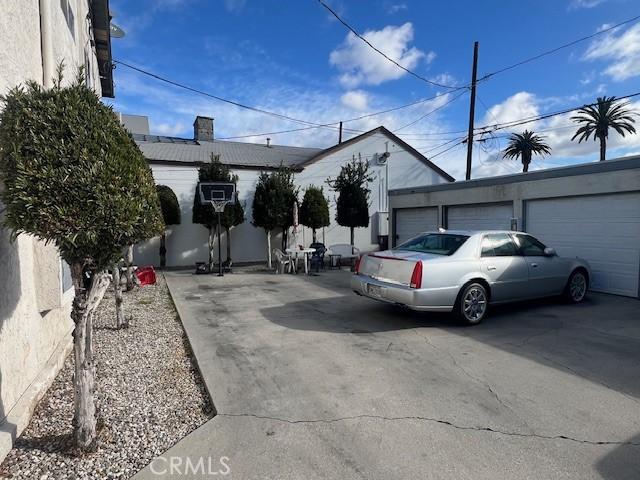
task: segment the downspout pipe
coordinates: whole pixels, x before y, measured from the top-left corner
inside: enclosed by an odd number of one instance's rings
[[[53,87],[53,55],[52,46],[51,23],[51,4],[50,0],[39,0],[40,20],[41,57],[42,61],[42,72],[43,76],[42,81],[43,86],[47,89]]]

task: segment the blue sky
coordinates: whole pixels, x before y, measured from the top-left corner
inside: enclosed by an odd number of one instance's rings
[[[318,123],[345,120],[445,93],[447,89],[433,87],[397,68],[352,35],[315,0],[110,0],[115,22],[126,30],[126,37],[112,40],[114,58],[202,90],[243,103]],[[640,5],[633,0],[507,0],[442,2],[418,0],[326,0],[339,14],[380,49],[419,75],[450,86],[469,83],[473,41],[480,41],[479,76],[640,14]],[[517,119],[588,103],[603,94],[620,96],[640,90],[640,22],[636,22],[494,77],[478,86],[476,126]],[[113,107],[124,113],[149,115],[152,133],[191,137],[193,119],[197,114],[215,117],[216,138],[263,133],[298,128],[298,124],[238,108],[167,85],[120,66],[115,70],[116,96]],[[469,95],[465,93],[436,112],[397,132],[429,157],[448,147],[438,146],[461,135],[447,133],[467,129]],[[569,141],[573,131],[566,116],[526,126],[543,131],[554,150],[552,157],[533,161],[537,169],[598,159],[597,143],[579,144]],[[346,124],[347,129],[366,130],[383,124],[392,131],[413,122],[452,99],[459,91],[404,109]],[[519,171],[520,165],[500,158],[505,139],[490,139],[475,147],[475,177]],[[272,143],[325,147],[337,142],[337,131],[330,129],[315,129],[271,135]],[[458,178],[464,174],[464,145],[437,156],[434,161]],[[640,135],[625,138],[611,137],[609,157],[640,153]],[[266,135],[257,135],[244,141],[264,142]]]

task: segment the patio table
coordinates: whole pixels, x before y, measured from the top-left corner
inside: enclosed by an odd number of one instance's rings
[[[307,248],[303,249],[287,248],[285,252],[295,257],[296,271],[297,273],[297,265],[298,259],[302,257],[304,260],[304,265],[305,275],[309,273],[308,265],[309,255],[315,252],[317,250],[314,248]]]

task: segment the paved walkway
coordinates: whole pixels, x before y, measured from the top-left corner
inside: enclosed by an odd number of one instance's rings
[[[332,479],[539,479],[576,478],[636,479],[640,477],[640,324],[637,320],[638,300],[594,294],[584,305],[571,306],[552,301],[495,309],[491,317],[478,327],[459,327],[448,316],[415,314],[357,297],[348,290],[348,272],[326,272],[316,277],[240,272],[222,278],[174,272],[165,275],[218,415],[170,449],[135,478]],[[202,466],[227,475],[176,475],[201,471]]]

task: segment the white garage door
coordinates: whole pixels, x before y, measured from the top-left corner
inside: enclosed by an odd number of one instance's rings
[[[640,192],[618,194],[585,196],[568,198],[528,201],[526,209],[526,230],[535,236],[539,237],[542,242],[556,249],[560,255],[583,257],[590,263],[593,275],[591,286],[593,290],[629,296],[638,297],[638,286],[640,271]]]
[[[438,211],[437,207],[426,207],[422,208],[414,208],[400,209],[396,210],[395,227],[396,242],[395,245],[399,245],[422,232],[437,230],[439,225],[438,218]]]
[[[512,203],[496,203],[494,204],[479,204],[463,206],[455,206],[447,208],[447,228],[452,230],[456,229],[465,230],[509,230],[511,225],[511,220],[513,216],[513,208]]]

